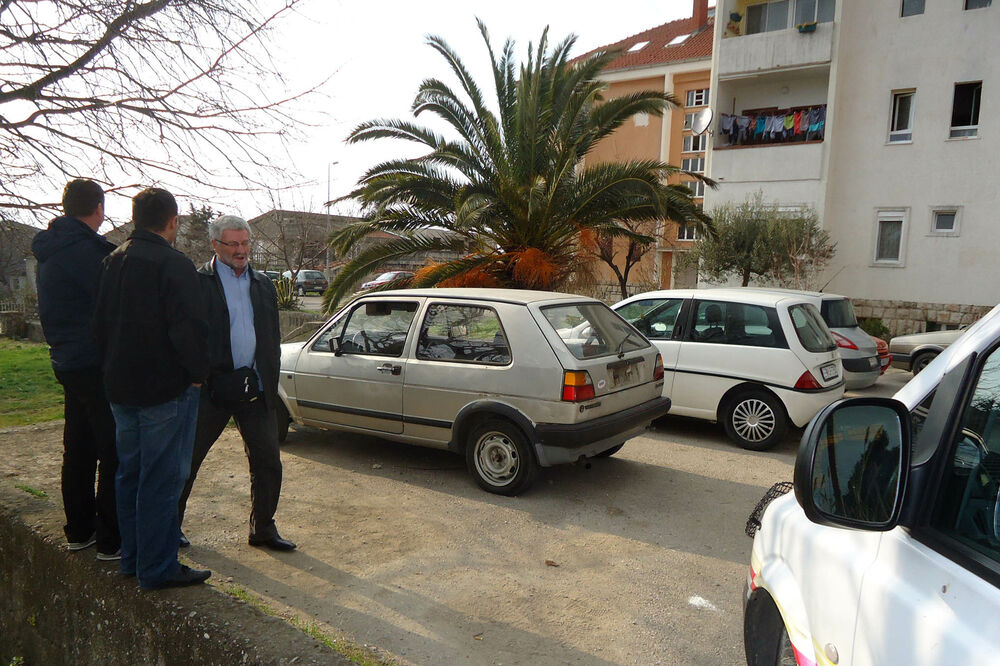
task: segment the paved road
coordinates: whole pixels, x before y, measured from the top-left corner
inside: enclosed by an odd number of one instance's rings
[[[773,482],[790,479],[800,432],[793,432],[772,451],[757,454],[733,447],[715,425],[668,416],[646,435],[632,440],[614,458],[542,470],[536,486],[522,497],[504,498],[483,493],[471,482],[461,461],[450,453],[390,443],[375,438],[302,430],[293,433],[283,451],[285,485],[277,518],[283,534],[299,542],[300,552],[276,556],[243,545],[247,484],[239,471],[246,466],[242,448],[232,432],[214,450],[196,485],[188,522],[193,559],[357,642],[379,646],[414,664],[733,664],[743,662],[740,593],[749,560],[750,541],[742,532],[749,511]],[[892,394],[910,375],[893,371],[865,394]]]

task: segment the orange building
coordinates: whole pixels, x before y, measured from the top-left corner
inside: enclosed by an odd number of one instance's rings
[[[707,135],[695,136],[690,129],[694,114],[709,105],[714,8],[708,8],[708,0],[694,0],[692,17],[670,22],[597,49],[617,48],[623,52],[604,72],[601,78],[608,83],[607,98],[647,89],[671,92],[680,104],[660,118],[639,115],[599,144],[587,158],[590,163],[615,160],[656,159],[693,172],[704,172]],[[694,287],[696,282],[695,270],[677,271],[675,258],[689,248],[696,237],[695,230],[665,219],[656,231],[657,243],[653,250],[646,253],[629,277],[629,293],[655,288]],[[609,266],[596,265],[598,278],[602,283],[617,284]],[[690,182],[700,204],[704,192],[704,183]],[[690,178],[678,177],[677,182],[690,181]]]

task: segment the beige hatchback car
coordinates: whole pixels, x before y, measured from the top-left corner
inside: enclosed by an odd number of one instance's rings
[[[392,440],[450,450],[464,456],[470,473],[483,490],[513,496],[530,487],[540,467],[611,455],[669,409],[670,400],[661,396],[664,372],[660,355],[647,339],[600,301],[561,293],[494,289],[418,289],[385,291],[357,297],[340,310],[306,342],[282,345],[279,391],[288,414],[278,414],[285,433],[288,421],[323,428],[371,434]]]

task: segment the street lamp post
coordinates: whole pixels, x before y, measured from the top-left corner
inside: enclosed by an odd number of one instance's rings
[[[325,273],[328,280],[332,278],[330,271],[330,250],[328,242],[328,238],[331,230],[331,211],[330,213],[331,201],[330,191],[331,183],[331,167],[340,163],[337,161],[328,162],[326,209],[326,233],[324,238],[325,252]]]

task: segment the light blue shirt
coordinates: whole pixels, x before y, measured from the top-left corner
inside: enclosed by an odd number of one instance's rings
[[[216,257],[214,261],[215,269],[220,278],[229,314],[231,350],[234,370],[241,367],[255,368],[256,339],[253,308],[250,297],[250,269],[249,265],[238,278],[234,270]]]

